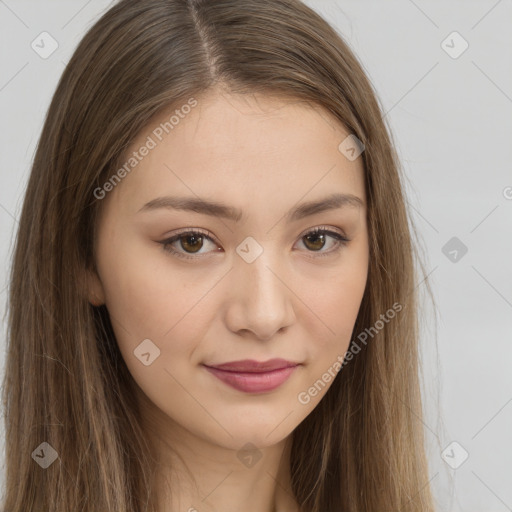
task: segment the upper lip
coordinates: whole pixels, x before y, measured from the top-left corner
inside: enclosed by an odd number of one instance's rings
[[[210,365],[204,365],[206,366],[227,371],[237,372],[258,373],[262,373],[279,369],[296,366],[299,364],[288,360],[276,358],[261,362],[253,360],[246,360],[234,361],[220,364]]]

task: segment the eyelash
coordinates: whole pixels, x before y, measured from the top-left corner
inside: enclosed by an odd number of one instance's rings
[[[183,231],[159,243],[163,246],[164,251],[168,252],[180,258],[192,260],[197,259],[203,255],[191,255],[177,251],[171,247],[172,243],[176,242],[184,235],[193,235],[205,237],[216,243],[212,234],[208,231],[204,232],[199,230],[189,229],[191,230]],[[336,247],[328,251],[319,253],[313,257],[323,257],[331,255],[340,251],[350,240],[336,231],[331,230],[324,226],[319,226],[305,233],[301,238],[301,239],[309,235],[313,235],[322,234],[330,236],[337,241]],[[311,252],[315,253],[315,251],[307,251]]]

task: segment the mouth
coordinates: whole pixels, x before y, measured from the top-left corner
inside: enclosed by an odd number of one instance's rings
[[[268,361],[262,362],[251,360],[236,361],[227,363],[211,365],[203,365],[212,375],[231,387],[243,392],[250,393],[260,393],[273,391],[283,384],[297,368],[301,364],[281,359],[273,359]]]

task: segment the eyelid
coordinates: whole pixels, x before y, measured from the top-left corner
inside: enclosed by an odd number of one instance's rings
[[[200,228],[184,228],[175,232],[165,240],[162,242],[166,242],[181,235],[186,234],[199,234],[209,238],[219,245],[220,245],[215,236],[208,230]]]
[[[334,233],[348,240],[348,239],[345,234],[344,231],[339,228],[329,226],[325,225],[319,225],[305,230],[300,234],[298,238],[301,238],[307,235],[315,232],[319,232]]]

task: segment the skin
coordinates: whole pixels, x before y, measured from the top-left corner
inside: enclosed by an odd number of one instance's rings
[[[307,404],[300,403],[297,396],[311,387],[348,348],[367,280],[369,254],[363,165],[361,157],[351,162],[337,148],[349,133],[331,114],[311,104],[259,95],[234,95],[216,88],[198,99],[198,104],[102,201],[95,255],[98,273],[89,276],[91,304],[106,304],[121,353],[136,383],[145,426],[160,463],[157,481],[159,511],[235,512],[289,512],[298,510],[290,489],[289,461],[292,431],[311,413],[332,384],[332,380]],[[274,391],[250,394],[233,389],[209,373],[202,365],[246,359],[261,361],[280,357],[301,363],[287,381]],[[188,211],[161,208],[149,211],[138,211],[149,201],[167,194],[214,200],[242,209],[245,217],[240,222]],[[284,214],[299,203],[323,198],[335,192],[355,194],[363,201],[362,207],[344,206],[288,223]],[[186,228],[210,232],[216,238],[172,243],[174,250],[196,259],[183,259],[166,251],[161,243]],[[350,241],[336,250],[338,242],[330,236],[308,243],[305,235],[318,225],[345,235]],[[247,263],[235,250],[250,235],[264,250],[252,263]],[[147,338],[160,349],[160,355],[146,367],[133,352]],[[127,153],[137,150],[160,122],[168,120],[174,109],[158,114],[141,133]],[[254,445],[259,460],[249,468],[237,455],[246,442]]]

